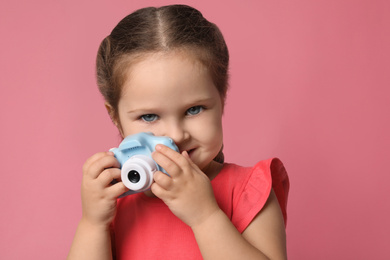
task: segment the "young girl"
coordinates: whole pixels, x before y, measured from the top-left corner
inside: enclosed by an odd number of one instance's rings
[[[228,51],[222,35],[217,27],[205,19],[199,11],[187,6],[175,5],[158,8],[147,8],[139,10],[124,18],[102,42],[97,56],[97,76],[99,88],[106,101],[105,105],[113,121],[123,137],[141,132],[150,132],[158,136],[170,136],[178,146],[179,152],[174,151],[163,145],[156,145],[152,158],[168,172],[169,176],[161,172],[154,173],[154,182],[149,191],[116,199],[127,190],[122,182],[111,184],[112,180],[120,178],[119,164],[112,152],[97,153],[86,161],[83,168],[82,195],[82,216],[69,254],[68,259],[224,259],[286,259],[285,221],[287,196],[289,184],[287,175],[281,162],[275,159],[260,162],[250,169],[223,162],[222,118],[228,82]]]

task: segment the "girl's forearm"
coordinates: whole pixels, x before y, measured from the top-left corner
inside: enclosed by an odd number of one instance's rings
[[[269,259],[268,257],[244,239],[243,237],[234,226],[222,210],[219,210],[202,223],[192,228],[194,234],[204,260],[210,259],[214,260],[219,259],[227,260],[228,259]]]
[[[99,260],[112,260],[111,238],[109,226],[95,226],[85,221],[81,220],[77,228],[76,232],[67,260],[90,259]]]

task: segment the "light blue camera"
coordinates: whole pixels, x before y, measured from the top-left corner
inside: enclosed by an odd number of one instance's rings
[[[151,133],[140,133],[128,136],[121,142],[118,148],[110,149],[114,154],[121,166],[121,179],[124,184],[130,190],[119,197],[122,197],[136,193],[142,192],[148,190],[153,182],[153,173],[157,171],[167,172],[153,160],[151,156],[152,152],[155,151],[155,146],[158,144],[162,144],[176,151],[179,151],[172,139],[168,137],[159,136],[155,136]]]

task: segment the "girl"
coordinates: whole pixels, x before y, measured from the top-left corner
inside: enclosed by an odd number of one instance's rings
[[[117,199],[126,189],[122,182],[111,184],[111,180],[120,178],[119,164],[111,152],[97,153],[87,160],[83,166],[82,197],[82,216],[69,254],[68,259],[225,259],[286,259],[285,223],[287,194],[289,186],[287,175],[281,162],[277,159],[262,161],[251,169],[223,162],[222,118],[228,82],[228,51],[222,35],[217,27],[205,19],[199,11],[187,6],[174,5],[157,8],[147,8],[136,11],[123,19],[103,41],[100,46],[97,59],[97,77],[99,88],[106,101],[105,105],[111,118],[123,137],[140,132],[151,132],[159,136],[169,136],[174,140],[181,152],[177,152],[159,144],[151,157],[170,174],[159,172],[154,173],[154,182],[149,191]]]

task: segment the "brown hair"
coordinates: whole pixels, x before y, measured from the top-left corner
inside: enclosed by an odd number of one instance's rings
[[[122,87],[126,79],[125,72],[128,67],[132,62],[136,61],[138,57],[148,53],[165,52],[176,50],[192,51],[196,56],[208,69],[215,85],[224,103],[228,86],[228,77],[229,55],[227,47],[221,32],[216,25],[206,20],[199,11],[189,6],[183,5],[170,5],[157,8],[151,7],[140,9],[123,18],[112,31],[110,35],[105,38],[100,45],[97,56],[96,65],[97,84],[101,93],[106,101],[112,109],[111,118],[116,121],[119,121],[118,110],[118,105],[121,95]]]

